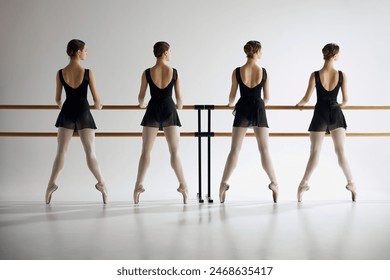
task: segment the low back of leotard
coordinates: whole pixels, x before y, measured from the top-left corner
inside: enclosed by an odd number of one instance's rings
[[[240,67],[236,68],[236,78],[239,85],[240,91],[240,97],[243,98],[261,98],[261,91],[267,78],[267,74],[266,70],[262,67],[262,78],[261,82],[254,87],[249,87],[244,84],[241,78]]]
[[[341,86],[343,81],[343,76],[341,71],[338,71],[339,75],[339,77],[338,82],[333,90],[329,91],[324,88],[321,82],[320,78],[319,71],[315,71],[314,73],[315,77],[316,90],[317,94],[317,103],[327,103],[336,102],[337,104],[337,97]]]
[[[68,114],[76,117],[81,114],[88,110],[89,110],[89,106],[87,98],[87,94],[89,82],[89,70],[85,69],[84,73],[84,77],[80,85],[76,88],[69,86],[65,81],[63,77],[62,68],[59,72],[59,77],[62,84],[65,90],[66,94],[66,99],[63,105],[63,111]]]
[[[235,127],[251,127],[255,126],[262,127],[268,127],[267,119],[266,115],[264,102],[261,96],[261,92],[264,86],[265,82],[267,78],[267,74],[266,70],[262,67],[262,79],[260,83],[254,87],[249,87],[244,84],[241,78],[240,69],[239,67],[235,69],[236,74],[236,78],[239,86],[240,92],[240,97],[238,101],[235,106],[235,110],[234,111],[235,117],[233,125]]]
[[[150,88],[150,92],[151,96],[152,99],[156,99],[156,101],[165,98],[172,98],[173,85],[174,86],[175,85],[177,78],[177,73],[176,69],[173,69],[173,74],[171,82],[164,88],[160,88],[155,85],[151,77],[150,68],[148,68],[145,72],[146,78]]]
[[[176,82],[177,78],[177,70],[173,68],[173,74],[171,82],[164,88],[160,88],[153,83],[150,72],[150,67],[145,72],[146,79],[150,88],[151,98],[149,102],[143,119],[141,123],[142,126],[153,127],[158,127],[161,131],[164,127],[171,126],[181,126],[181,124],[176,110],[176,106],[172,98],[173,88]]]
[[[317,99],[317,103],[316,103],[312,121],[309,127],[309,131],[326,131],[327,134],[329,131],[340,127],[347,128],[345,118],[339,105],[337,101],[338,94],[340,89],[343,82],[343,75],[341,71],[338,71],[339,75],[339,79],[337,84],[334,89],[329,91],[324,88],[321,82],[320,78],[319,71],[314,72],[315,79]]]
[[[65,90],[66,95],[66,99],[62,107],[55,126],[58,127],[62,127],[70,129],[79,130],[85,128],[91,128],[96,129],[96,125],[90,112],[89,104],[87,99],[87,95],[89,82],[89,69],[84,69],[84,76],[82,81],[80,85],[76,88],[70,87],[65,81],[63,76],[62,69],[59,72],[59,78]]]

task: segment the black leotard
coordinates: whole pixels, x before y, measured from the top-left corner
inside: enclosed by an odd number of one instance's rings
[[[237,81],[239,85],[240,91],[240,97],[237,103],[236,103],[234,112],[235,116],[234,120],[233,127],[251,127],[255,126],[260,127],[268,127],[264,101],[261,97],[261,91],[267,78],[267,74],[266,69],[262,68],[263,77],[260,83],[254,87],[250,88],[242,82],[240,72],[240,68],[236,68],[236,75]]]
[[[89,70],[85,69],[82,83],[76,88],[73,88],[66,83],[63,77],[62,70],[59,70],[59,77],[61,82],[64,87],[66,94],[66,99],[62,107],[56,122],[55,125],[57,127],[62,127],[75,130],[75,131],[80,130],[86,128],[96,129],[96,126],[94,120],[90,111],[89,104],[87,98],[87,94],[89,82]]]
[[[319,71],[314,71],[316,87],[317,97],[317,103],[316,103],[312,120],[308,130],[311,131],[326,131],[327,134],[329,134],[331,130],[342,127],[346,129],[347,125],[342,111],[337,101],[337,97],[338,93],[343,81],[343,75],[341,71],[339,71],[339,78],[338,82],[336,86],[333,90],[329,91],[324,88],[320,80]]]
[[[176,106],[172,98],[172,91],[177,79],[177,70],[173,68],[173,76],[171,81],[165,88],[161,89],[155,85],[151,77],[150,72],[150,68],[145,70],[146,79],[149,85],[150,89],[151,98],[148,104],[145,114],[141,123],[142,126],[152,127],[156,127],[160,130],[163,130],[164,127],[173,126],[181,126],[178,114],[177,113]]]

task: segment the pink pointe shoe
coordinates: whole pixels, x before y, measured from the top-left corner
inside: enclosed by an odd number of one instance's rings
[[[357,193],[356,192],[356,188],[354,184],[355,183],[348,183],[348,186],[347,184],[346,189],[350,191],[352,196],[352,201],[355,202],[356,200]]]
[[[55,184],[51,185],[53,186],[47,187],[45,198],[46,204],[50,204],[53,192],[55,192],[58,188],[59,187]]]
[[[98,182],[95,186],[96,189],[101,192],[104,205],[105,204],[107,204],[107,196],[108,196],[106,188],[104,184],[99,183]]]
[[[268,187],[272,192],[273,199],[274,203],[277,203],[278,197],[278,188],[277,184],[273,183],[270,183],[268,186]]]
[[[134,204],[138,204],[139,202],[139,198],[140,194],[144,192],[146,190],[143,187],[143,185],[138,185],[134,190],[133,196],[134,202]]]
[[[225,183],[221,183],[219,193],[220,203],[224,203],[226,194],[226,191],[229,190],[230,186],[229,185]]]
[[[306,184],[304,185],[299,185],[298,192],[297,194],[298,202],[301,202],[302,201],[302,197],[303,193],[309,190],[311,188]]]
[[[187,189],[184,185],[180,184],[179,189],[178,187],[177,191],[182,194],[183,198],[183,203],[186,204],[187,204],[188,195],[188,191]]]

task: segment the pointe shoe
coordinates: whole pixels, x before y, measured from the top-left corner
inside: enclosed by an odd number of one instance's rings
[[[95,186],[96,189],[101,192],[103,200],[103,203],[106,204],[107,204],[107,196],[108,196],[106,188],[104,184],[97,183]]]
[[[308,191],[311,188],[307,185],[299,185],[297,196],[298,200],[298,202],[301,202],[302,200],[303,191],[304,192]]]
[[[183,197],[183,203],[186,204],[187,204],[188,195],[188,191],[187,188],[180,184],[179,188],[176,190],[181,193]]]
[[[45,198],[46,204],[50,204],[52,195],[54,191],[56,191],[58,188],[59,187],[55,184],[53,184],[53,185],[47,188]]]
[[[134,201],[134,204],[138,204],[139,202],[139,198],[140,194],[144,192],[145,190],[142,185],[140,185],[134,189],[133,197]]]
[[[230,186],[227,184],[221,184],[220,187],[219,194],[220,202],[223,203],[224,203],[226,194],[226,191],[229,190]]]
[[[274,203],[277,203],[278,195],[278,186],[274,183],[270,183],[268,186],[268,187],[272,192],[273,199]]]
[[[354,184],[355,183],[349,183],[346,187],[347,190],[351,191],[352,199],[353,203],[354,201],[355,203],[357,194],[356,192],[356,188]]]

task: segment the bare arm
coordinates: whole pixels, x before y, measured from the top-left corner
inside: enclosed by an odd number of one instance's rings
[[[60,78],[60,74],[58,70],[56,77],[56,99],[55,97],[56,103],[61,110],[62,104],[61,94],[62,92],[62,84]]]
[[[147,83],[145,72],[146,71],[144,71],[141,78],[141,84],[138,96],[138,100],[139,104],[138,106],[141,108],[145,108],[146,106],[144,102],[145,96],[146,95]]]
[[[176,105],[177,109],[181,109],[183,108],[183,104],[182,97],[180,89],[180,80],[178,76],[175,84],[174,86],[175,90]]]
[[[56,79],[56,92],[55,101],[59,108],[63,107],[62,106],[62,101],[61,96],[62,90],[62,86],[59,76],[59,72],[57,72]]]
[[[93,98],[94,104],[94,108],[99,110],[102,109],[103,105],[102,106],[101,101],[96,89],[95,77],[93,71],[91,70],[89,70],[89,85],[91,93]]]
[[[265,81],[263,89],[263,98],[264,104],[267,104],[269,100],[269,75],[267,75],[267,79]]]
[[[343,81],[341,86],[342,96],[342,104],[341,102],[340,107],[342,107],[346,106],[346,105],[348,101],[347,84],[347,78],[345,74],[343,72]]]
[[[300,107],[305,105],[310,99],[313,91],[315,87],[315,80],[314,73],[312,73],[309,79],[309,81],[307,89],[305,95],[296,105],[296,106]]]
[[[234,107],[234,103],[237,91],[238,85],[237,79],[236,78],[235,71],[234,69],[232,76],[232,83],[230,92],[229,97],[229,101],[228,106],[230,107]]]

